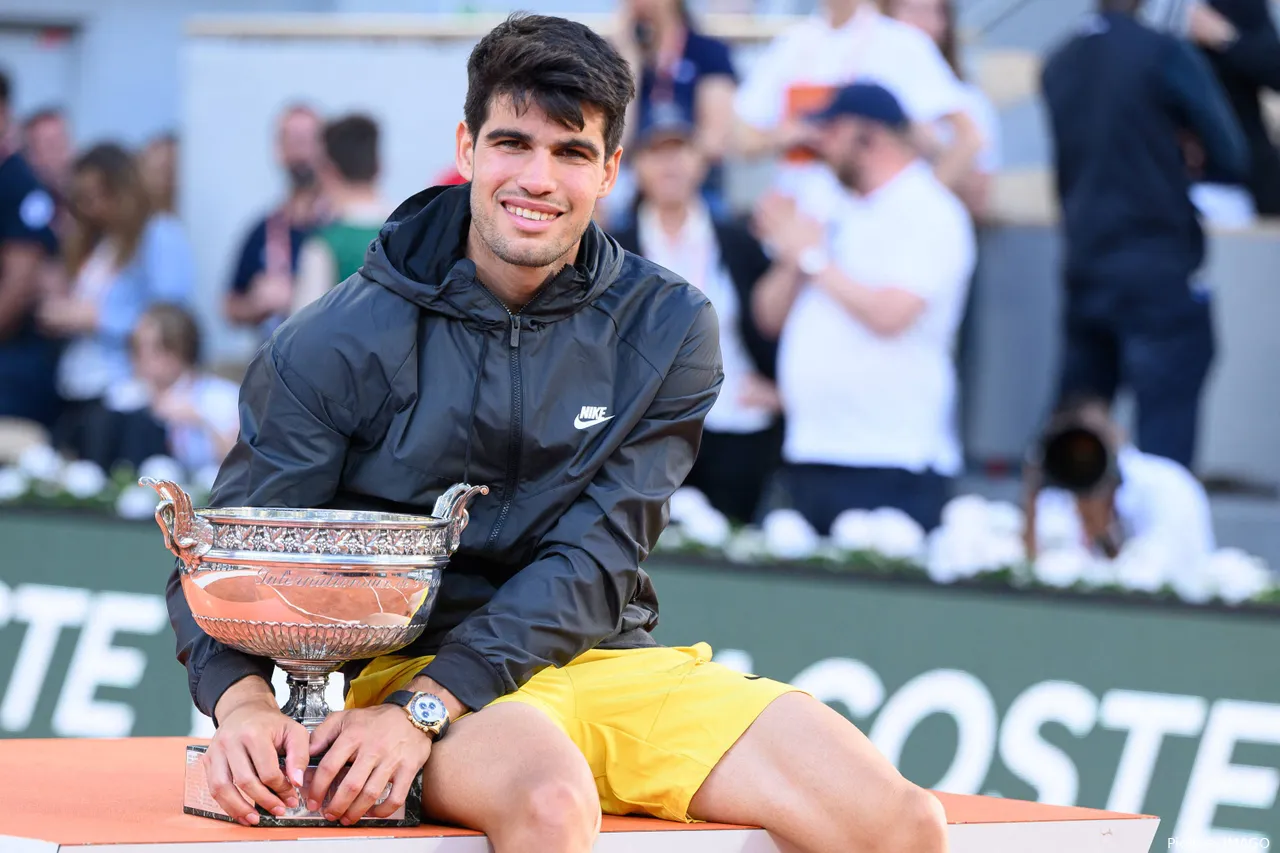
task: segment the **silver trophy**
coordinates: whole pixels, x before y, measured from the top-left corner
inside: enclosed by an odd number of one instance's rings
[[[271,658],[287,675],[289,698],[282,711],[313,731],[329,713],[325,693],[329,675],[349,661],[372,658],[397,651],[415,640],[423,631],[434,604],[442,574],[468,522],[468,504],[474,496],[488,494],[488,487],[456,484],[440,495],[429,517],[363,511],[237,507],[194,509],[189,495],[176,483],[142,478],[140,485],[153,487],[162,498],[154,513],[168,549],[180,558],[179,578],[196,624],[213,639],[248,654]],[[187,748],[184,812],[231,821],[211,795],[201,760],[206,747],[194,745]],[[328,798],[315,813],[305,808],[306,788],[298,791],[299,806],[280,818],[259,808],[259,826],[327,826],[323,814]],[[421,821],[421,773],[404,806],[389,818],[364,817],[356,826],[414,826]],[[320,756],[315,756],[304,775],[308,787]],[[344,774],[339,772],[330,793],[340,784]]]

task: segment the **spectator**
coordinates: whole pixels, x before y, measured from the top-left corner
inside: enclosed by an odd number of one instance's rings
[[[760,336],[750,312],[751,290],[771,265],[758,242],[743,225],[715,219],[698,191],[708,162],[697,142],[697,129],[686,121],[665,125],[649,125],[636,140],[634,162],[641,196],[634,225],[614,235],[622,246],[674,272],[705,293],[714,306],[719,322],[724,381],[716,402],[706,417],[701,447],[685,485],[699,488],[716,508],[737,523],[752,523],[766,482],[776,466],[779,452],[778,402],[773,380],[777,346]]]
[[[58,353],[54,341],[40,334],[33,317],[39,294],[42,265],[58,248],[51,226],[55,212],[55,200],[39,181],[23,155],[5,141],[10,138],[10,84],[8,76],[0,72],[0,417],[21,418],[51,427],[56,417],[59,402],[53,388]]]
[[[73,153],[67,121],[62,111],[56,108],[45,108],[31,114],[23,124],[22,133],[23,154],[43,186],[58,200],[65,198],[69,181]]]
[[[969,98],[933,42],[920,31],[879,13],[875,0],[824,0],[821,10],[774,41],[756,58],[734,101],[739,122],[738,148],[747,156],[785,156],[774,188],[798,199],[807,213],[823,222],[831,205],[838,205],[843,193],[838,183],[814,156],[810,130],[802,120],[803,115],[826,104],[839,87],[857,81],[874,82],[892,91],[914,124],[913,136],[944,184],[956,187],[967,173],[983,141],[976,125],[966,112]],[[935,129],[944,120],[955,129],[950,145],[942,145]]]
[[[367,249],[395,207],[380,196],[378,188],[379,170],[379,126],[367,116],[354,115],[331,122],[323,131],[324,156],[320,172],[322,190],[335,219],[321,228],[304,244],[300,254],[293,307],[295,312],[323,295],[357,271],[363,263]]]
[[[978,86],[968,82],[959,53],[954,0],[881,0],[886,14],[923,32],[933,41],[961,84],[966,98],[964,111],[974,122],[983,140],[982,146],[970,168],[955,180],[954,188],[976,220],[986,218],[992,176],[1001,168],[1001,131],[998,113],[990,100]],[[947,139],[953,134],[950,124],[943,123],[936,129],[942,139]]]
[[[304,106],[291,106],[281,114],[278,124],[276,146],[277,161],[285,170],[289,187],[288,199],[255,224],[245,237],[224,304],[225,315],[232,324],[257,328],[264,337],[287,315],[293,301],[294,277],[302,244],[320,221],[322,208],[317,173],[322,154],[320,143],[321,120],[313,110]]]
[[[738,83],[728,44],[698,32],[684,0],[623,0],[617,38],[620,51],[632,64],[639,88],[630,110],[627,127],[642,132],[651,125],[683,121],[696,127],[695,141],[708,165],[702,190],[714,216],[726,213],[722,162],[732,142],[735,121],[733,100]],[[623,175],[623,186],[610,195],[612,222],[623,223],[627,217],[617,207],[628,202],[630,175]]]
[[[1175,567],[1197,568],[1216,548],[1208,497],[1203,487],[1185,467],[1165,458],[1143,453],[1127,442],[1122,430],[1111,418],[1106,400],[1084,396],[1066,401],[1051,419],[1024,470],[1027,555],[1033,559],[1044,549],[1046,529],[1059,526],[1044,522],[1053,518],[1066,519],[1080,547],[1098,557],[1115,558],[1125,549],[1143,542]]]
[[[193,292],[194,264],[191,249],[181,228],[173,219],[153,214],[136,159],[119,145],[99,144],[77,159],[73,167],[71,201],[76,224],[66,242],[65,261],[71,281],[65,292],[48,296],[39,308],[38,319],[47,332],[68,340],[58,365],[57,388],[66,407],[55,429],[55,442],[74,453],[81,453],[96,410],[109,389],[130,375],[128,337],[147,308],[157,301],[187,302]]]
[[[153,212],[158,215],[177,216],[177,204],[178,139],[173,133],[164,133],[149,141],[139,156],[139,164],[142,177],[150,198]]]
[[[1205,60],[1186,43],[1143,26],[1132,16],[1139,0],[1100,0],[1100,13],[1089,16],[1081,28],[1051,55],[1044,69],[1042,84],[1051,121],[1065,240],[1065,343],[1059,399],[1084,391],[1112,401],[1121,382],[1133,388],[1138,408],[1138,446],[1144,451],[1193,466],[1200,396],[1214,353],[1210,297],[1198,281],[1205,254],[1203,230],[1190,195],[1190,179],[1179,134],[1186,127],[1202,142],[1208,163],[1222,174],[1241,179],[1247,167],[1247,147]]]
[[[129,339],[133,373],[128,380],[113,387],[107,396],[102,426],[90,437],[91,450],[85,455],[107,470],[117,463],[126,463],[136,468],[149,456],[167,454],[192,473],[221,463],[238,435],[238,386],[231,381],[199,370],[201,339],[195,318],[179,304],[155,303],[143,314]]]
[[[904,511],[927,530],[936,527],[962,460],[954,420],[957,387],[952,351],[975,259],[973,225],[964,207],[915,153],[906,112],[889,90],[873,84],[856,84],[841,90],[821,115],[816,146],[845,189],[828,235],[790,199],[776,194],[763,199],[757,218],[762,237],[775,254],[775,265],[756,289],[753,308],[763,333],[780,336],[778,374],[785,419],[784,482],[796,509],[822,534],[842,510],[893,507]]]

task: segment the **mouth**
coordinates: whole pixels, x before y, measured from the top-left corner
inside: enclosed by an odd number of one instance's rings
[[[533,231],[544,230],[564,214],[546,205],[512,202],[501,202],[504,210],[516,226],[522,230]]]

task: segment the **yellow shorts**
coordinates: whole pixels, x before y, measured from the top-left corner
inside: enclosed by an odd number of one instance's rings
[[[569,736],[585,756],[596,782],[603,813],[614,815],[645,814],[669,820],[693,822],[688,813],[689,804],[715,765],[773,700],[797,688],[762,677],[744,675],[711,661],[711,646],[701,643],[689,648],[664,647],[588,651],[561,668],[547,668],[534,675],[522,688],[491,703],[520,702],[540,709]],[[350,684],[346,708],[374,705],[410,682],[432,658],[387,656],[371,661]]]

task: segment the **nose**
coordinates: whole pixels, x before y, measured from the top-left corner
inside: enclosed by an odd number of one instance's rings
[[[522,190],[532,196],[548,195],[553,192],[556,186],[554,156],[550,151],[540,149],[535,151],[531,157],[527,158],[518,180],[518,184]]]

